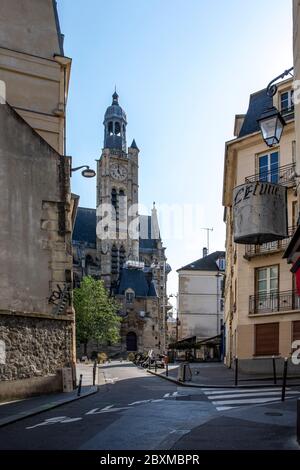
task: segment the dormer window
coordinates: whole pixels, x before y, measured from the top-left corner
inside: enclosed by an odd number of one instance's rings
[[[217,265],[220,271],[225,271],[225,258],[219,258],[217,261]]]
[[[280,111],[284,113],[290,111],[290,112],[294,110],[293,94],[293,90],[292,89],[281,93],[280,98]]]
[[[127,304],[131,304],[133,303],[135,298],[135,294],[133,290],[132,289],[128,289],[125,293],[125,299]]]

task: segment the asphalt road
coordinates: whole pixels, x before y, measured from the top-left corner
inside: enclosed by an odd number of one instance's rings
[[[284,410],[274,415],[276,392],[272,388],[263,395],[261,391],[253,390],[241,398],[238,391],[234,392],[224,390],[217,393],[187,387],[180,387],[164,380],[153,376],[129,363],[113,363],[103,369],[105,379],[97,394],[4,427],[0,429],[0,450],[59,450],[63,449],[72,450],[131,450],[140,449],[144,450],[193,449],[241,448],[247,442],[252,442],[252,448],[256,448],[256,439],[258,448],[278,448],[278,441],[284,449],[300,449],[294,437],[296,394],[291,392],[291,400],[287,401]],[[260,433],[263,437],[269,432],[270,437],[265,447],[261,443]],[[242,428],[244,433],[243,440],[238,430]],[[224,407],[227,398],[229,405]]]

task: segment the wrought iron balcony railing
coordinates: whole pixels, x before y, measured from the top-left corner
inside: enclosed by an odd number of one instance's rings
[[[294,105],[290,106],[292,107],[282,108],[280,112],[282,116],[283,116],[286,121],[288,121],[292,119],[294,119]]]
[[[286,249],[297,227],[289,227],[288,232],[288,237],[282,240],[278,241],[271,242],[265,243],[261,245],[245,245],[245,258],[249,260],[250,258],[261,255],[265,255],[271,253],[282,251]]]
[[[250,296],[249,299],[249,314],[272,313],[284,311],[300,310],[300,298],[295,291],[286,291],[282,292],[278,292],[263,294],[262,293]]]
[[[291,187],[295,186],[296,184],[294,176],[295,170],[295,163],[291,163],[280,167],[252,175],[245,178],[245,183],[250,183],[258,181],[263,182],[277,183],[284,186]]]

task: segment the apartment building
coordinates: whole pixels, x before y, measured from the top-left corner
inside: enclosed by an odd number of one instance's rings
[[[206,249],[204,249],[203,257],[183,267],[178,270],[179,290],[178,302],[179,328],[179,340],[186,340],[194,337],[198,341],[202,341],[217,336],[221,334],[223,326],[223,305],[222,292],[225,264],[225,252],[221,251],[217,251],[208,255]]]
[[[290,267],[283,258],[283,254],[287,247],[297,225],[298,212],[296,192],[295,163],[296,153],[292,79],[288,79],[279,84],[277,92],[273,98],[269,97],[264,89],[250,95],[249,107],[246,114],[235,116],[234,139],[226,143],[225,156],[223,194],[223,204],[225,208],[226,238],[226,270],[224,319],[225,323],[226,350],[225,361],[228,366],[232,365],[234,357],[238,357],[241,368],[246,371],[267,372],[272,366],[271,356],[284,357],[290,356],[292,340],[299,336],[300,320],[300,301],[295,291],[293,275],[290,271]],[[259,245],[245,245],[233,243],[233,218],[232,197],[233,189],[240,185],[257,181],[283,184],[287,189],[288,221],[288,238]],[[257,120],[270,106],[276,106],[283,116],[286,122],[280,144],[276,147],[269,148],[262,139]]]

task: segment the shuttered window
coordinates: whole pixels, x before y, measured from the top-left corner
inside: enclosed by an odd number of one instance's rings
[[[266,324],[257,324],[255,327],[255,356],[279,355],[279,323],[270,323]]]
[[[294,321],[292,324],[292,335],[293,341],[300,340],[300,321]]]

